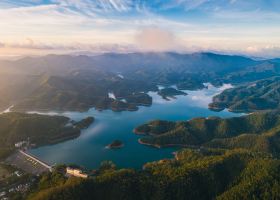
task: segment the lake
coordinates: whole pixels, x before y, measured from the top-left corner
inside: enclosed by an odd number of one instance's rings
[[[127,111],[123,112],[114,112],[110,110],[98,111],[93,108],[86,112],[49,112],[40,114],[59,115],[66,116],[74,120],[80,120],[86,117],[91,116],[95,117],[95,122],[87,129],[82,131],[81,136],[75,139],[61,143],[30,150],[30,152],[50,164],[57,164],[61,163],[72,164],[77,164],[85,167],[89,169],[94,169],[98,167],[103,160],[111,160],[119,167],[133,168],[140,169],[144,163],[161,159],[174,157],[172,153],[179,148],[165,148],[159,149],[139,144],[137,141],[140,136],[133,134],[133,129],[137,126],[155,119],[170,120],[174,121],[179,120],[188,120],[195,117],[202,117],[215,116],[226,117],[239,116],[242,114],[232,113],[227,111],[215,112],[209,110],[208,106],[213,96],[232,86],[225,83],[220,89],[208,84],[208,89],[204,89],[196,91],[184,91],[189,94],[186,96],[177,96],[177,98],[167,101],[163,99],[154,92],[149,92],[149,95],[153,97],[153,105],[150,107],[140,107],[138,111],[131,112]],[[124,143],[124,147],[120,149],[108,149],[104,147],[116,139],[120,140]]]

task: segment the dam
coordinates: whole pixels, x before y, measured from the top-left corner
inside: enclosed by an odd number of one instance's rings
[[[38,175],[44,172],[48,171],[52,171],[52,166],[41,160],[28,152],[21,150],[16,151],[16,152],[6,159],[6,163],[16,166],[26,172],[36,175]]]

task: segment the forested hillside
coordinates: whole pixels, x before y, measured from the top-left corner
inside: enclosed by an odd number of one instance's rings
[[[14,144],[18,142],[25,141],[29,140],[31,144],[35,144],[37,146],[56,143],[69,139],[71,139],[80,136],[80,129],[85,128],[93,122],[93,118],[88,118],[85,124],[84,120],[77,124],[72,124],[69,118],[61,116],[51,116],[34,114],[16,113],[10,113],[0,114],[0,159],[6,156],[13,151],[15,147]]]
[[[220,148],[243,148],[258,151],[268,152],[277,155],[280,151],[279,144],[280,116],[279,111],[272,111],[274,112],[256,113],[241,117],[237,117],[225,119],[216,117],[202,118],[196,118],[188,121],[174,122],[156,120],[138,127],[134,130],[138,134],[144,134],[143,138],[139,139],[140,143],[158,147],[175,146],[195,146],[197,147],[202,146]]]
[[[236,112],[251,112],[263,110],[270,110],[279,108],[280,92],[280,77],[277,76],[272,78],[261,80],[244,85],[234,88],[226,90],[221,93],[213,98],[213,102],[209,106],[210,109],[217,110],[222,110],[227,108],[231,111]]]
[[[46,76],[42,77],[41,81],[37,88],[29,95],[17,101],[13,109],[17,111],[36,110],[67,110],[84,111],[94,107],[98,109],[111,109],[116,111],[129,110],[137,110],[137,106],[142,105],[152,105],[152,99],[147,94],[139,92],[146,92],[158,89],[152,84],[141,81],[124,80],[114,75],[106,74],[108,75],[101,74],[99,78],[89,75],[80,75],[64,77],[50,76]],[[112,92],[116,98],[109,97],[108,93]],[[123,101],[124,98],[127,101]]]
[[[130,169],[123,169],[119,170],[109,167],[105,168],[101,167],[94,176],[86,180],[75,178],[66,178],[58,172],[47,174],[42,176],[35,190],[29,197],[29,199],[36,200],[54,200],[65,199],[72,200],[84,199],[82,200],[90,199],[145,200],[158,200],[213,199],[275,199],[280,198],[279,188],[280,168],[280,161],[272,159],[269,155],[242,150],[233,150],[229,151],[205,149],[199,150],[184,150],[178,153],[175,159],[165,160],[146,164],[143,171],[137,171]]]

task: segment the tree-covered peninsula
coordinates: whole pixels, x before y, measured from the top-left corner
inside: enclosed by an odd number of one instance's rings
[[[135,133],[144,135],[138,140],[142,144],[151,145],[157,147],[177,146],[194,147],[204,147],[227,148],[231,149],[236,148],[244,148],[246,149],[267,152],[274,154],[280,153],[280,147],[278,143],[280,138],[278,133],[280,129],[280,115],[279,111],[274,111],[270,112],[266,112],[256,113],[244,116],[224,119],[217,117],[199,118],[195,118],[188,121],[183,121],[175,122],[159,120],[149,122],[149,123],[138,126],[134,131]]]
[[[92,123],[94,118],[90,117],[79,122],[72,122],[69,118],[62,116],[52,116],[35,114],[31,114],[11,112],[11,113],[0,114],[0,158],[6,156],[10,153],[15,149],[15,144],[23,141],[28,142],[34,146],[38,146],[52,144],[75,138],[79,136],[82,128],[86,128]]]
[[[231,111],[236,112],[251,112],[263,110],[270,110],[279,108],[280,92],[280,77],[275,77],[266,79],[242,85],[235,88],[229,89],[224,91],[213,98],[213,102],[209,106],[210,109],[219,111],[227,108]]]

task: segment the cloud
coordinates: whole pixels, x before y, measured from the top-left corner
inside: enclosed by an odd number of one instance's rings
[[[180,0],[182,1],[178,1],[181,2],[185,7],[185,9],[190,10],[197,8],[202,5],[210,1],[211,0],[194,0],[196,1],[192,0]]]
[[[13,52],[21,52],[15,56],[35,55],[56,54],[64,54],[87,55],[93,55],[101,53],[115,52],[122,53],[127,53],[139,51],[135,45],[115,44],[110,44],[98,43],[94,44],[80,43],[75,42],[67,44],[47,43],[36,41],[30,38],[26,38],[23,42],[18,42],[8,43],[0,42],[0,56],[6,56],[11,53],[3,54],[3,51],[7,50],[11,50]]]
[[[133,50],[152,51],[179,51],[183,50],[194,51],[206,51],[211,50],[251,54],[268,51],[270,55],[279,53],[277,48],[280,44],[279,36],[280,32],[279,24],[280,16],[279,12],[280,0],[256,0],[252,1],[230,0],[167,0],[163,1],[157,0],[39,0],[0,0],[0,37],[3,44],[0,44],[1,50],[5,53],[3,49],[8,48],[26,49],[48,51],[62,50],[69,51],[110,51],[129,51]],[[256,46],[257,50],[253,51]]]
[[[249,46],[245,49],[244,53],[248,55],[263,57],[272,58],[279,57],[280,53],[280,46],[268,45],[266,46]]]
[[[70,47],[67,47],[62,45],[54,44],[50,44],[39,42],[37,42],[30,38],[26,38],[24,41],[20,42],[16,42],[8,43],[0,42],[0,48],[18,49],[38,50],[49,50],[70,49]]]
[[[179,45],[178,40],[175,35],[171,32],[167,30],[159,28],[160,27],[149,27],[141,30],[137,33],[135,37],[136,43],[139,47],[140,49],[150,51],[165,51],[178,50]]]
[[[215,12],[213,15],[214,18],[219,19],[236,22],[238,19],[238,22],[261,22],[265,21],[270,22],[278,21],[280,20],[280,16],[279,12],[267,11],[265,11],[258,9],[254,10],[246,11],[236,11],[222,10],[218,12]]]
[[[157,2],[152,5],[158,9],[167,10],[177,8],[182,8],[186,11],[187,11],[191,10],[196,9],[208,2],[212,0],[167,0],[165,1],[154,1]]]
[[[133,0],[52,0],[52,3],[54,3],[63,7],[68,7],[66,8],[77,10],[81,12],[89,15],[98,13],[103,12],[126,12],[132,9],[133,4]]]
[[[5,47],[18,49],[22,49],[37,50],[56,50],[64,48],[63,46],[56,45],[52,45],[40,43],[33,43],[27,42],[29,43],[16,43],[6,44]]]

